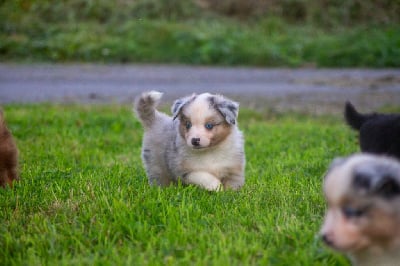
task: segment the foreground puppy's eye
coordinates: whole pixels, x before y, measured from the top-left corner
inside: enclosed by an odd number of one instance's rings
[[[348,207],[343,207],[342,210],[343,213],[346,218],[358,218],[364,215],[365,213],[365,209],[361,209],[347,206]]]
[[[214,125],[210,123],[206,123],[205,126],[206,129],[211,130],[214,126]]]
[[[186,121],[186,125],[185,123],[186,129],[190,129],[192,127],[192,123],[190,121]]]

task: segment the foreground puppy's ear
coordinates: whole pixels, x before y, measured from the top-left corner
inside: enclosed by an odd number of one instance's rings
[[[210,105],[220,112],[221,114],[225,119],[228,123],[228,124],[235,125],[238,116],[239,108],[239,103],[233,101],[225,98],[223,96],[217,95],[209,97]]]
[[[378,171],[374,173],[366,172],[361,172],[355,173],[354,177],[353,182],[354,187],[366,194],[375,195],[380,196],[387,199],[391,199],[395,197],[400,196],[400,186],[399,182],[393,174],[387,173],[383,172],[385,171],[379,172]]]
[[[392,198],[400,196],[400,185],[394,176],[388,175],[383,175],[379,180],[376,185],[375,189],[375,193],[380,195],[388,199],[392,199]]]
[[[173,116],[173,120],[175,120],[178,116],[184,106],[191,102],[196,98],[196,94],[192,94],[194,95],[182,98],[179,99],[174,102],[171,108],[171,111]]]

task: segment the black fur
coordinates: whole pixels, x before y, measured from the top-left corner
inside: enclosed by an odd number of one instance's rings
[[[360,171],[354,173],[353,182],[353,187],[363,194],[370,195],[377,195],[387,199],[392,199],[392,198],[400,196],[400,187],[399,180],[388,171],[384,169],[369,169],[370,171]]]
[[[383,176],[381,179],[381,181],[377,187],[375,191],[380,195],[384,196],[384,197],[389,199],[400,196],[400,185],[392,176],[388,175],[389,176]]]
[[[369,114],[360,114],[350,102],[346,102],[344,115],[347,122],[351,127],[359,132],[359,138],[361,151],[370,153],[387,155],[397,157],[395,158],[400,159],[400,114],[379,114],[375,113]]]

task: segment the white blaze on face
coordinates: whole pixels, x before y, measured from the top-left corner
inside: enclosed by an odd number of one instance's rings
[[[328,204],[328,208],[326,212],[324,222],[321,229],[321,234],[329,238],[329,240],[333,242],[336,238],[337,230],[337,226],[341,223],[343,218],[340,210],[341,200],[350,184],[350,178],[347,173],[348,169],[340,167],[336,167],[329,172],[325,179],[323,187],[326,198]]]
[[[184,116],[190,119],[191,126],[187,130],[185,134],[185,139],[188,146],[195,148],[204,148],[209,146],[211,142],[211,138],[213,137],[213,131],[206,128],[205,126],[208,121],[217,115],[216,111],[211,107],[209,102],[207,99],[212,95],[205,93],[207,94],[202,94],[196,97],[196,99],[185,107],[183,111]]]
[[[341,199],[346,192],[351,186],[351,179],[349,166],[345,165],[344,167],[337,167],[331,170],[327,176],[324,183],[324,190],[326,197],[329,201],[335,204],[339,204]]]

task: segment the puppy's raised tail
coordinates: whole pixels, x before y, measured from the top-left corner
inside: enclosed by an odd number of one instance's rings
[[[136,115],[143,125],[145,127],[149,127],[154,123],[156,116],[156,112],[157,112],[156,108],[162,97],[163,93],[156,91],[148,91],[150,92],[145,92],[143,93],[139,96],[135,98],[134,105],[134,110],[136,114]]]
[[[347,124],[356,130],[360,130],[361,126],[368,120],[374,116],[374,114],[360,114],[355,108],[348,100],[345,105],[344,117],[345,117]]]

